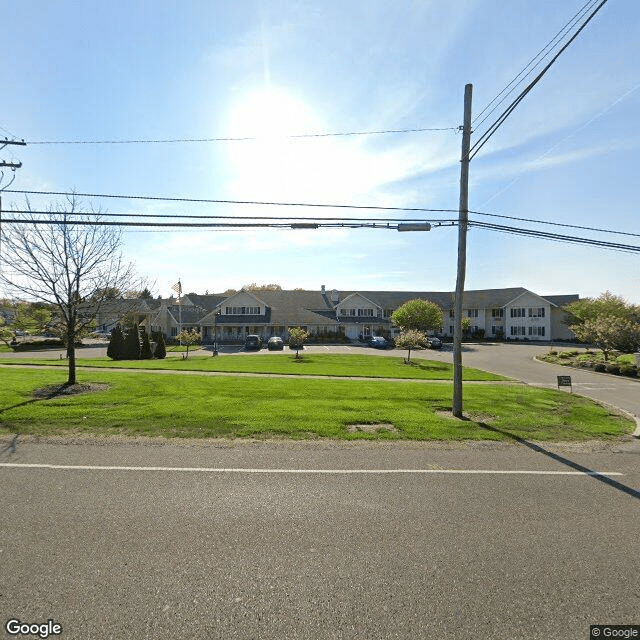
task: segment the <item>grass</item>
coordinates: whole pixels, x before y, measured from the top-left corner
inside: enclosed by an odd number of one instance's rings
[[[134,369],[165,369],[185,371],[204,371],[238,373],[251,373],[380,378],[453,380],[453,368],[452,364],[421,359],[412,359],[411,365],[406,365],[401,357],[367,355],[317,354],[304,354],[300,360],[296,360],[294,353],[285,352],[278,354],[240,355],[214,357],[208,356],[191,356],[187,359],[171,357],[161,360],[123,361],[113,361],[107,358],[85,359],[77,359],[77,367],[112,367]],[[17,365],[30,364],[66,366],[66,361],[57,359],[0,359],[0,364],[12,364]],[[506,377],[471,368],[465,368],[463,375],[464,380],[482,380],[487,381],[508,380]]]
[[[43,434],[134,435],[176,437],[216,437],[378,439],[449,440],[509,440],[513,437],[553,441],[566,440],[611,439],[630,432],[634,426],[630,420],[612,415],[605,409],[586,399],[556,390],[534,388],[519,384],[473,385],[465,387],[465,412],[473,419],[463,422],[450,417],[452,387],[446,383],[393,382],[377,380],[329,380],[297,378],[264,378],[163,375],[139,372],[84,372],[79,381],[108,384],[106,391],[42,400],[33,398],[34,389],[61,382],[60,372],[49,370],[11,368],[3,371],[3,383],[0,389],[0,433]],[[390,423],[397,431],[349,432],[348,425]],[[501,433],[482,427],[484,422],[506,433]]]

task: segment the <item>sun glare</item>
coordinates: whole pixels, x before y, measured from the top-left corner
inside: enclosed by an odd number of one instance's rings
[[[230,120],[231,137],[280,138],[307,132],[318,124],[306,105],[284,92],[274,89],[265,89],[250,93],[234,108]]]

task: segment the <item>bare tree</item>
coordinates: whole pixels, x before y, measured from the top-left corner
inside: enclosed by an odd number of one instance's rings
[[[76,364],[75,345],[78,335],[91,325],[108,295],[114,288],[122,291],[141,287],[134,275],[133,264],[124,262],[121,250],[121,229],[116,226],[104,225],[99,211],[82,212],[82,204],[73,195],[66,202],[50,206],[45,216],[33,211],[27,201],[27,212],[16,213],[2,225],[2,253],[0,265],[0,283],[7,293],[12,291],[18,298],[49,303],[54,308],[67,345],[68,367],[67,385],[76,384]]]

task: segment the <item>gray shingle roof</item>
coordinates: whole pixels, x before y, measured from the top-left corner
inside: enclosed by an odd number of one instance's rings
[[[334,306],[331,302],[330,292],[324,294],[320,291],[298,290],[252,292],[267,306],[269,316],[218,316],[217,323],[224,324],[314,325],[337,325]],[[339,302],[354,294],[360,294],[384,310],[394,310],[409,300],[417,298],[429,300],[437,304],[445,311],[454,308],[454,292],[382,291],[339,291]],[[513,288],[477,290],[464,291],[463,308],[468,309],[501,308],[525,293],[534,293],[522,287]],[[558,296],[542,296],[553,304],[560,306],[578,298],[577,294]],[[350,323],[357,322],[388,322],[387,318],[367,317],[358,318],[349,316],[345,321]],[[200,324],[212,326],[215,322],[212,311],[201,318]],[[227,297],[216,294],[208,297],[212,300],[217,299],[220,306]],[[189,297],[194,302],[204,297],[193,295]]]

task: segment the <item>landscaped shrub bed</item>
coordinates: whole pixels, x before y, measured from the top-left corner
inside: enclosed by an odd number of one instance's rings
[[[605,360],[603,352],[587,349],[581,353],[576,349],[561,351],[552,348],[549,352],[538,358],[541,360],[552,363],[567,366],[593,369],[595,372],[608,373],[615,375],[623,375],[627,377],[638,378],[638,367],[636,363],[635,355],[631,354],[610,353],[608,360]]]
[[[34,341],[28,341],[11,344],[11,348],[15,351],[21,352],[22,351],[29,351],[47,349],[58,349],[66,347],[64,343],[61,339],[44,339],[46,340]]]

